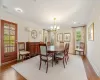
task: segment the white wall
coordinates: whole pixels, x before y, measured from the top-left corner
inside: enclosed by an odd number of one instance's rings
[[[97,3],[94,5],[94,7],[93,12],[91,16],[90,21],[87,26],[87,30],[88,32],[88,28],[94,21],[94,41],[88,41],[87,39],[87,56],[93,67],[97,74],[100,76],[100,1],[99,0],[95,2]]]

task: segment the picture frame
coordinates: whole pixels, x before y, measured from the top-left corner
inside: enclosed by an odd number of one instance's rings
[[[69,33],[64,33],[64,42],[70,42],[71,38],[71,34]]]
[[[88,28],[88,40],[90,41],[94,41],[94,23],[92,23]]]
[[[63,33],[58,33],[57,36],[57,40],[58,42],[62,42],[63,40]]]
[[[32,30],[31,33],[31,37],[35,39],[37,38],[37,31],[36,30]]]

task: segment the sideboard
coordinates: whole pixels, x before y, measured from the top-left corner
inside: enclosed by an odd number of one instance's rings
[[[39,44],[43,44],[43,42],[26,42],[26,50],[30,52],[32,56],[34,56],[40,54]]]

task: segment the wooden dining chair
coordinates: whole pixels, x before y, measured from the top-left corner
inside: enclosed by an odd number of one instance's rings
[[[69,43],[66,43],[65,45],[65,49],[64,54],[66,65],[69,58],[68,51],[69,53]]]
[[[84,56],[85,44],[82,42],[81,41],[79,47],[75,49],[75,55],[77,51],[78,52],[80,53],[78,54],[83,53]]]
[[[50,46],[52,44],[49,42],[47,42],[47,46]]]
[[[25,58],[30,58],[30,52],[28,51],[26,51],[25,46],[25,42],[18,42],[19,55],[19,61],[21,56],[23,61]]]
[[[52,56],[50,56],[52,55],[47,53],[47,48],[46,44],[40,44],[40,62],[39,71],[41,68],[42,61],[43,61],[47,64],[46,73],[48,72],[48,63],[51,59],[52,61],[52,68],[53,66],[53,53]]]
[[[60,46],[64,46],[64,42],[62,40],[60,43]]]
[[[55,55],[56,62],[58,60],[63,60],[63,63],[65,69],[65,63],[66,61],[66,65],[69,58],[68,54],[69,48],[69,43],[66,43],[65,46],[65,51],[64,49],[63,53],[57,53],[57,55]]]

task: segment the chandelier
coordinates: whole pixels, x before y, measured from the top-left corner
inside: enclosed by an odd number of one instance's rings
[[[54,25],[50,27],[51,30],[56,31],[60,29],[60,26],[57,26],[56,23],[56,18],[54,18]]]

